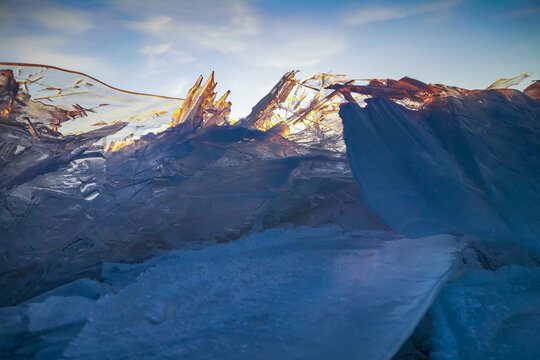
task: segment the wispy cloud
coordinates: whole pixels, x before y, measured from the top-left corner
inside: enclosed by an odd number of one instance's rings
[[[340,17],[343,24],[352,26],[365,25],[370,23],[401,19],[417,15],[427,14],[449,9],[454,7],[461,3],[461,0],[446,0],[448,1],[443,1],[419,4],[415,6],[369,6],[359,7],[350,11],[343,12]]]
[[[205,1],[196,6],[182,2],[171,5],[168,14],[153,14],[141,19],[126,22],[126,28],[140,33],[152,42],[169,43],[175,47],[185,49],[218,51],[225,54],[238,52],[244,49],[247,38],[260,32],[259,20],[247,4],[241,1],[224,2],[220,4],[213,2]]]
[[[127,27],[144,33],[155,34],[162,30],[166,25],[170,23],[172,19],[170,16],[163,15],[149,18],[145,20],[131,22],[127,23]]]
[[[240,60],[244,63],[257,67],[280,68],[311,66],[325,60],[331,55],[343,49],[344,41],[334,29],[302,19],[287,22],[276,19],[262,18],[248,1],[217,2],[213,1],[206,1],[196,6],[180,2],[166,14],[152,14],[145,18],[126,22],[126,28],[143,34],[145,40],[140,52],[147,55],[148,63],[157,64],[163,59],[177,60],[187,62],[213,51]]]
[[[117,8],[131,19],[122,23],[124,28],[136,32],[140,37],[140,47],[138,52],[146,57],[147,74],[156,74],[171,65],[184,65],[204,57],[213,52],[217,52],[226,55],[236,54],[245,50],[251,37],[260,34],[260,20],[246,1],[239,0],[227,2],[220,2],[205,0],[196,3],[181,1],[163,6],[153,6],[156,4],[135,0],[135,5],[131,1],[130,6],[122,0],[117,0],[116,4]],[[158,13],[155,8],[161,9],[168,8],[167,13]],[[138,13],[131,12],[134,6],[138,8]]]
[[[0,30],[0,44],[3,61],[10,61],[48,64],[86,72],[93,72],[98,70],[103,61],[99,59],[99,54],[90,54],[83,45],[76,48],[78,44],[83,44],[94,25],[94,13],[70,7],[63,7],[49,2],[23,3],[7,1],[0,5]]]
[[[97,58],[89,56],[75,54],[69,51],[68,43],[65,38],[58,36],[50,36],[52,35],[40,36],[33,35],[29,36],[13,36],[2,41],[2,45],[3,59],[9,61],[36,63],[47,64],[90,73],[97,71],[100,67],[100,62]]]
[[[175,47],[172,43],[150,43],[142,46],[139,51],[142,54],[146,56],[147,62],[147,74],[151,75],[169,66],[174,65],[187,64],[193,62],[197,58],[188,52],[184,51],[180,48]]]
[[[314,25],[306,22],[299,22],[293,23],[275,23],[269,26],[274,30],[264,37],[259,37],[250,41],[245,51],[238,54],[239,58],[253,66],[273,68],[284,68],[288,69],[306,67],[315,65],[325,61],[345,48],[345,40],[338,32],[332,29]]]
[[[45,32],[63,33],[67,35],[79,34],[87,31],[95,27],[95,15],[91,12],[68,7],[63,7],[45,2],[31,5],[22,3],[11,3],[7,2],[0,4],[0,28],[4,36],[6,33],[21,33],[26,32],[30,29],[39,29],[41,35]]]
[[[90,13],[78,10],[58,8],[54,7],[55,8],[49,8],[45,10],[38,10],[28,13],[29,17],[43,27],[48,30],[76,33],[85,32],[94,27],[94,24]]]

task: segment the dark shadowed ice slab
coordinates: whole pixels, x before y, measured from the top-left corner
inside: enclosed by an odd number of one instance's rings
[[[502,92],[492,90],[471,92],[466,96],[449,96],[436,99],[418,111],[412,111],[385,98],[368,99],[365,109],[353,103],[343,105],[340,112],[343,122],[348,155],[352,170],[370,208],[383,217],[388,224],[398,231],[410,236],[421,236],[440,233],[464,233],[491,239],[505,239],[527,245],[538,244],[540,235],[540,104],[521,92],[509,90]]]

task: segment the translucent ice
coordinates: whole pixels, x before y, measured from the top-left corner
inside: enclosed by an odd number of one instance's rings
[[[498,80],[488,87],[487,86],[488,91],[490,89],[503,89],[507,88],[511,86],[517,85],[522,82],[525,78],[529,77],[533,74],[529,73],[523,73],[511,79],[509,79],[503,78]]]
[[[245,126],[228,118],[230,103],[215,93],[216,83],[212,75],[205,81],[199,78],[184,100],[126,92],[106,86],[84,75],[47,67],[11,67],[1,84],[6,94],[0,121],[0,253],[7,254],[0,264],[0,304],[14,304],[78,278],[99,275],[102,262],[139,262],[165,249],[201,247],[210,242],[232,240],[251,232],[269,228],[286,222],[301,225],[339,224],[346,229],[363,228],[389,229],[383,221],[366,207],[350,171],[344,151],[336,96],[326,98],[326,93],[336,93],[323,88],[329,83],[344,82],[343,77],[320,76],[299,84],[293,79],[278,83],[279,93],[294,92],[296,101],[281,95],[281,103],[262,101],[258,109],[265,108],[263,116],[255,111]]]
[[[0,73],[0,291],[0,302],[16,306],[0,308],[0,357],[13,358],[239,358],[352,358],[389,359],[412,332],[456,266],[460,237],[444,233],[462,233],[486,240],[508,240],[527,245],[537,244],[540,231],[539,108],[535,84],[524,93],[506,89],[472,91],[410,79],[373,79],[365,86],[340,75],[319,74],[305,81],[295,80],[296,71],[288,72],[243,120],[229,119],[228,92],[218,98],[213,74],[204,82],[199,78],[184,100],[120,91],[82,74],[49,67],[24,67],[16,70],[13,65]],[[516,349],[517,339],[537,330],[534,305],[538,293],[535,269],[502,267],[493,274],[472,272],[453,282],[442,294],[434,310],[436,353],[441,359],[463,353],[498,356],[529,355]],[[506,259],[516,258],[506,242],[500,242]],[[537,259],[530,257],[517,263],[534,267]],[[496,269],[501,265],[491,256],[485,263]],[[459,318],[463,312],[479,324]],[[538,348],[524,341],[532,354]]]

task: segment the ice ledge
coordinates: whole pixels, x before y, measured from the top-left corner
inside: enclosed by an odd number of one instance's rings
[[[352,233],[343,235],[337,226],[316,229],[302,228],[287,230],[272,230],[246,237],[236,242],[212,247],[199,251],[181,251],[158,260],[116,295],[110,295],[98,301],[89,321],[75,340],[71,342],[64,354],[68,358],[84,359],[109,357],[148,358],[165,354],[185,358],[202,358],[211,350],[217,359],[274,358],[351,359],[361,357],[372,359],[389,359],[410,335],[455,267],[457,251],[461,244],[451,235],[441,235],[418,239],[396,238],[388,239],[388,233],[381,235]]]
[[[323,359],[389,359],[410,335],[457,264],[460,241],[448,234],[416,239],[402,238],[391,232],[373,231],[343,233],[339,227],[334,227],[275,229],[247,236],[237,241],[209,247],[199,251],[176,251],[137,265],[124,265],[105,274],[106,281],[117,288],[95,300],[94,291],[86,297],[63,288],[16,307],[0,309],[5,326],[0,329],[5,339],[23,335],[30,343],[9,342],[0,348],[0,353],[11,356],[23,350],[33,352],[32,357],[51,356],[80,359],[111,358],[158,358],[163,356],[198,360],[212,353],[214,359],[287,359],[300,358]],[[46,319],[47,313],[52,317],[63,303],[71,304],[58,327],[53,326],[56,318]],[[35,333],[36,324],[49,324],[48,328]]]

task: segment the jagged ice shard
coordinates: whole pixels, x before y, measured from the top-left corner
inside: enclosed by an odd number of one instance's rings
[[[540,108],[537,81],[523,92],[506,88],[530,74],[496,81],[490,90],[468,90],[442,85],[425,84],[414,79],[358,81],[339,75],[320,74],[300,82],[296,70],[285,74],[243,120],[229,119],[228,91],[218,98],[214,76],[199,78],[184,100],[117,90],[86,75],[51,67],[3,64],[1,73],[0,164],[0,302],[0,355],[11,358],[256,358],[408,359],[408,345],[440,359],[478,358],[487,354],[497,359],[514,354],[533,359],[540,354],[537,342],[520,342],[520,334],[537,333],[538,302],[538,244],[540,228]],[[432,328],[423,340],[428,349],[420,349],[417,340],[426,321]],[[460,300],[466,295],[491,310],[481,311]],[[494,347],[493,332],[504,341],[505,348]],[[461,310],[476,321],[458,320]],[[478,325],[489,321],[492,330]]]

